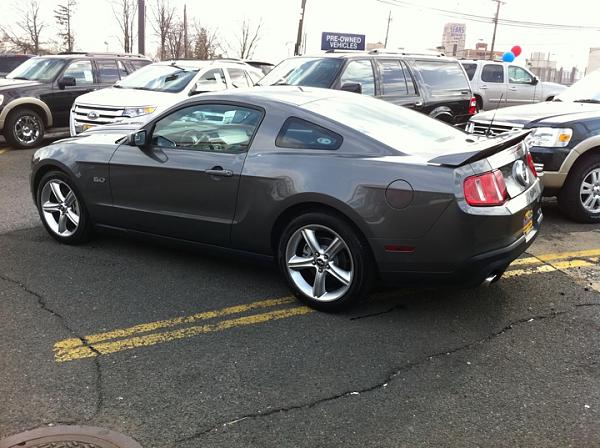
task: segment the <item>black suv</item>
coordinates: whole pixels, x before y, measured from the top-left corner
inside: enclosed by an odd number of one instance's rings
[[[469,82],[463,68],[456,59],[444,57],[440,55],[400,53],[374,50],[370,52],[338,53],[334,52],[312,57],[295,57],[284,60],[259,81],[258,85],[294,85],[337,89],[370,95],[400,105],[408,107],[448,123],[463,126],[476,111],[476,101],[472,94]]]
[[[0,131],[11,146],[18,148],[30,148],[38,146],[42,142],[46,129],[67,127],[69,123],[69,113],[75,98],[90,91],[110,86],[130,73],[150,63],[149,59],[141,55],[94,53],[73,53],[53,56],[34,57],[24,62],[7,75],[6,79],[0,79]]]

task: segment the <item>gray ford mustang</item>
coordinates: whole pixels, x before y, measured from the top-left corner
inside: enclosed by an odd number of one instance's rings
[[[300,87],[267,87],[200,95],[179,103],[147,123],[126,123],[96,128],[78,137],[59,141],[37,151],[32,160],[31,188],[42,222],[52,237],[70,245],[86,241],[94,228],[122,230],[275,258],[296,297],[317,309],[332,310],[343,308],[366,296],[374,280],[456,282],[473,285],[495,281],[535,238],[542,219],[540,182],[523,139],[524,133],[482,141],[470,140],[467,134],[413,111],[372,98],[351,93]]]

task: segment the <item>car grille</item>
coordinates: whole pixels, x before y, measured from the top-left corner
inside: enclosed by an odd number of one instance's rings
[[[501,123],[493,123],[490,128],[490,123],[481,122],[477,122],[471,121],[467,126],[467,131],[474,134],[481,135],[487,135],[489,130],[489,136],[494,136],[503,134],[508,132],[515,131],[520,131],[523,126]]]
[[[76,104],[73,113],[74,124],[76,129],[81,129],[85,127],[103,125],[122,121],[125,117],[123,116],[124,108],[120,107],[101,106],[78,104]]]

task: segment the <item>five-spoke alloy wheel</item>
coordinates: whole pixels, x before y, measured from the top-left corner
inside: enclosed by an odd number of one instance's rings
[[[370,286],[371,274],[368,261],[370,253],[366,246],[355,230],[345,221],[335,216],[324,213],[310,213],[292,220],[283,233],[279,247],[279,264],[291,288],[302,301],[318,309],[329,311],[337,310],[365,297]]]
[[[71,181],[62,172],[49,172],[39,182],[37,194],[37,203],[40,216],[45,227],[54,238],[64,243],[75,244],[84,241],[89,233],[89,223],[84,205]]]

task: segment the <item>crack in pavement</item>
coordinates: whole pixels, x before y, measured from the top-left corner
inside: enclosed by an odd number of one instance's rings
[[[101,411],[104,405],[104,394],[102,384],[102,372],[99,359],[101,354],[87,341],[85,337],[80,335],[72,328],[68,324],[64,316],[55,310],[49,307],[44,296],[31,289],[25,284],[18,280],[12,278],[0,273],[0,279],[15,285],[30,295],[36,298],[38,305],[43,311],[47,312],[58,319],[62,326],[72,335],[81,341],[84,346],[94,352],[97,356],[93,358],[96,376],[95,387],[97,396],[95,410],[91,416],[82,421],[88,422],[94,419]]]
[[[403,310],[407,307],[403,304],[397,304],[386,310],[368,314],[356,316],[350,318],[351,321],[374,317],[390,313],[397,310]]]
[[[175,444],[191,441],[202,437],[212,432],[217,432],[221,429],[235,424],[245,420],[267,417],[276,414],[288,412],[301,409],[310,409],[324,403],[333,401],[350,396],[363,394],[387,387],[390,382],[403,372],[419,366],[438,357],[450,355],[490,341],[510,330],[517,325],[534,321],[554,318],[568,313],[568,311],[553,311],[547,314],[534,315],[519,319],[511,322],[499,330],[484,337],[457,347],[427,355],[422,358],[408,363],[394,370],[382,381],[370,386],[349,391],[346,391],[306,403],[284,407],[274,408],[243,415],[231,420],[214,425],[209,428],[196,432],[189,436],[175,440]]]

